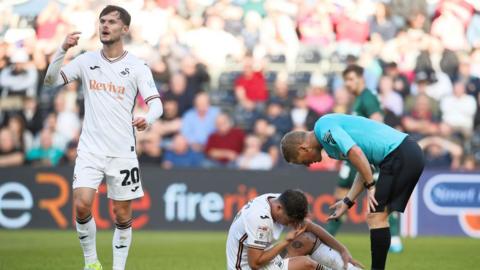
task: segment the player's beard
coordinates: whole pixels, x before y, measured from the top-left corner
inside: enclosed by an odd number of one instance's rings
[[[120,37],[116,38],[113,38],[108,40],[104,40],[100,39],[101,43],[104,45],[111,45],[119,41],[120,39]]]

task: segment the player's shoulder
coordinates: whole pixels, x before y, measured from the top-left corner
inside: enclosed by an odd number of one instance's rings
[[[273,193],[269,193],[260,196],[254,199],[250,204],[250,206],[247,212],[247,220],[257,223],[264,223],[269,224],[273,223],[273,219],[271,213],[271,208],[269,202],[269,198],[277,198],[280,194]]]
[[[99,59],[101,56],[100,50],[95,50],[91,51],[87,51],[83,52],[76,57],[80,57],[84,59]]]
[[[359,98],[361,102],[365,102],[378,101],[378,97],[376,93],[367,88],[362,92],[362,93]]]
[[[129,52],[128,52],[125,58],[125,61],[129,62],[131,65],[136,67],[140,69],[143,68],[149,68],[147,63],[144,60]]]
[[[90,62],[96,60],[99,56],[98,51],[83,51],[76,55],[74,58],[75,61],[82,63]]]

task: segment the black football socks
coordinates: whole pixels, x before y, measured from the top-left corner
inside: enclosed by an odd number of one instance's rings
[[[389,227],[384,227],[386,228],[370,229],[371,252],[372,266],[372,270],[381,270],[385,269],[385,267],[388,251],[390,246],[391,236]]]

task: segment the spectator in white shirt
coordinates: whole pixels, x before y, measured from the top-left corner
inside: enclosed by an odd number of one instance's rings
[[[32,97],[36,96],[36,91],[38,76],[37,71],[34,66],[29,63],[29,57],[26,51],[20,49],[15,51],[10,58],[11,65],[2,70],[0,74],[0,89],[2,89],[2,97],[12,95],[16,95]]]
[[[393,87],[393,79],[388,76],[382,76],[380,79],[378,88],[379,88],[380,99],[382,107],[386,108],[393,112],[397,116],[401,116],[403,113],[403,100],[400,94],[395,91]]]
[[[237,161],[237,165],[239,169],[254,170],[268,170],[273,167],[273,163],[272,159],[269,154],[265,153],[266,152],[261,152],[261,142],[258,137],[253,135],[248,135],[245,140],[245,147],[243,153],[239,157]]]
[[[473,129],[474,118],[477,108],[475,98],[467,94],[466,95],[465,83],[460,81],[455,83],[453,94],[445,97],[441,101],[440,106],[442,113],[442,125],[441,130],[444,135],[448,136],[455,132],[459,132],[468,139],[472,135]]]
[[[80,134],[81,122],[77,111],[73,108],[68,108],[67,101],[66,91],[61,91],[56,95],[54,102],[54,109],[57,116],[56,119],[56,129],[55,133],[58,133],[68,141],[78,138]]]

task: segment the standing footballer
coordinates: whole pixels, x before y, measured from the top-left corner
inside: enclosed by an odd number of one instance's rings
[[[299,164],[309,165],[314,162],[320,162],[322,158],[321,151],[325,150],[330,157],[339,160],[348,160],[359,172],[346,196],[331,207],[334,211],[328,220],[340,218],[354,203],[359,194],[366,188],[368,195],[368,207],[367,222],[370,230],[372,269],[384,269],[391,238],[389,227],[388,216],[392,211],[403,212],[424,168],[424,162],[423,153],[419,145],[405,134],[379,122],[362,117],[340,114],[327,114],[318,119],[313,131],[293,131],[288,133],[282,138],[281,147],[284,158],[288,162]],[[370,164],[380,167],[380,173],[378,181],[374,181]]]
[[[102,10],[99,16],[99,36],[104,48],[98,51],[87,52],[78,56],[62,68],[63,60],[68,49],[77,45],[80,32],[74,32],[68,35],[61,47],[55,54],[52,62],[48,68],[44,85],[51,86],[66,84],[75,80],[81,80],[85,101],[85,116],[79,143],[73,178],[73,200],[76,216],[76,226],[85,261],[84,269],[93,270],[103,269],[96,254],[96,225],[91,213],[91,207],[96,191],[105,176],[108,190],[108,198],[112,199],[115,216],[115,229],[112,246],[113,252],[113,270],[124,270],[132,237],[132,216],[131,201],[143,196],[138,163],[135,148],[135,128],[140,132],[162,115],[163,108],[149,68],[144,62],[124,50],[122,38],[128,33],[131,17],[125,9],[117,6],[109,5]],[[133,110],[138,90],[148,105],[149,109],[147,115],[133,117]]]

